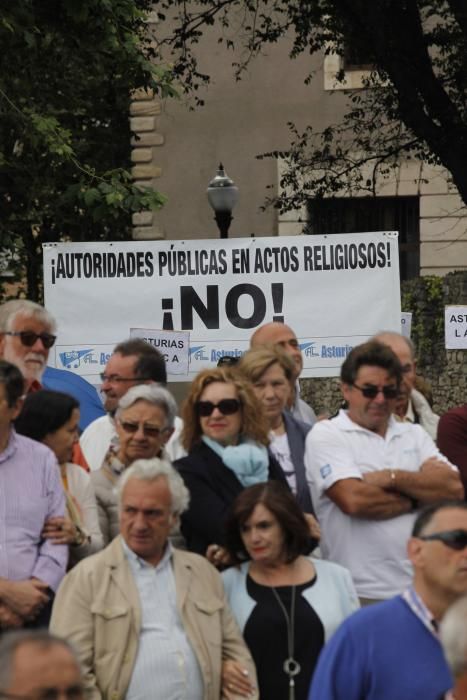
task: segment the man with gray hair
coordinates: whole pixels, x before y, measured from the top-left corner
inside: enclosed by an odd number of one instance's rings
[[[400,421],[418,424],[426,430],[432,439],[436,440],[439,416],[433,412],[425,396],[415,388],[416,376],[416,367],[415,348],[413,342],[405,336],[396,332],[388,331],[380,331],[373,339],[391,348],[401,364],[402,368],[402,379],[399,396],[395,405],[394,416]]]
[[[114,488],[121,474],[136,460],[157,457],[168,459],[164,447],[173,432],[177,406],[172,396],[165,388],[152,384],[135,385],[125,393],[119,401],[114,420],[116,433],[104,458],[101,468],[91,473],[91,478],[97,501],[100,527],[106,544],[118,534],[119,526],[116,497]]]
[[[20,299],[6,302],[0,306],[0,357],[16,365],[20,370],[25,380],[27,393],[39,390],[43,387],[68,393],[75,397],[80,402],[80,428],[84,429],[88,424],[103,414],[103,407],[95,388],[82,377],[66,370],[46,367],[50,351],[56,340],[56,322],[52,315],[42,306],[29,300]]]
[[[445,656],[455,680],[454,692],[452,696],[455,700],[467,700],[467,594],[452,604],[443,618],[440,627],[440,636]]]
[[[69,700],[84,700],[84,690],[81,672],[75,653],[66,641],[50,634],[44,630],[20,631],[7,633],[0,639],[0,698],[28,698],[32,699],[65,697]]]
[[[121,534],[103,551],[79,563],[65,578],[56,596],[50,629],[71,642],[76,649],[83,668],[89,700],[104,698],[135,700],[217,700],[221,697],[257,697],[254,665],[226,602],[221,579],[216,570],[201,556],[172,548],[168,535],[189,503],[189,495],[181,477],[167,462],[155,458],[151,460],[138,460],[124,472],[118,484]],[[223,686],[223,673],[233,663],[239,668],[245,694]]]
[[[22,373],[25,379],[28,391],[41,388],[41,379],[46,367],[50,349],[54,345],[56,338],[56,326],[54,318],[45,308],[29,300],[20,299],[6,302],[0,306],[0,357],[16,365]]]

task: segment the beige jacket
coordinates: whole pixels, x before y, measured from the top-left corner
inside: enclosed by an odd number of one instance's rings
[[[67,639],[75,647],[82,666],[89,700],[123,700],[129,684],[136,657],[141,623],[141,613],[138,591],[122,547],[122,541],[119,535],[105,550],[82,561],[65,577],[56,595],[50,626],[51,632]],[[192,553],[173,550],[173,565],[177,596],[177,604],[186,633],[198,660],[204,683],[204,700],[219,700],[221,696],[221,661],[228,659],[239,660],[248,670],[256,685],[256,675],[252,658],[243,640],[226,600],[221,579],[217,571],[204,558]]]

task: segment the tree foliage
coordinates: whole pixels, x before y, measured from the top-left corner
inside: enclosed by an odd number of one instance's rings
[[[0,0],[0,251],[20,279],[26,269],[25,293],[36,300],[41,295],[41,244],[45,242],[124,239],[129,236],[132,212],[161,206],[164,198],[153,190],[138,188],[132,182],[130,171],[130,143],[129,110],[132,90],[140,88],[173,96],[172,74],[156,62],[146,22],[151,3],[146,0]]]
[[[304,53],[331,52],[345,54],[349,46],[356,54],[368,56],[373,68],[366,79],[365,90],[348,91],[348,109],[338,124],[331,124],[319,133],[310,126],[300,133],[291,122],[291,146],[287,152],[265,154],[284,157],[288,164],[281,183],[287,192],[274,200],[274,205],[283,210],[295,208],[312,196],[330,195],[335,192],[362,190],[374,195],[378,178],[383,177],[403,159],[418,158],[430,163],[444,166],[449,172],[463,200],[467,204],[467,99],[467,0],[306,0],[172,0],[156,3],[162,18],[169,13],[172,32],[162,37],[165,25],[161,25],[161,43],[169,47],[175,58],[175,71],[192,91],[210,79],[198,70],[195,45],[201,41],[205,27],[218,22],[220,42],[237,49],[242,58],[234,65],[238,76],[266,44],[279,41],[285,36],[293,36],[292,58]]]

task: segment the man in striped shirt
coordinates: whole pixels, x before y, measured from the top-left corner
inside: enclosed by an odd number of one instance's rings
[[[64,545],[57,545],[42,538],[42,532],[46,519],[65,514],[65,498],[55,457],[49,448],[28,438],[17,435],[12,425],[21,408],[24,391],[24,379],[17,366],[0,359],[0,628],[43,626],[47,624],[53,595],[65,573],[68,557],[68,548]]]

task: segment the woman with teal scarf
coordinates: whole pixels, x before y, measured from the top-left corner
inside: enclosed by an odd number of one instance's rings
[[[224,521],[230,507],[237,495],[246,487],[273,479],[287,484],[279,464],[268,453],[268,426],[261,407],[250,384],[234,369],[221,367],[206,370],[198,374],[192,384],[182,411],[184,426],[182,440],[188,455],[174,463],[190,492],[190,506],[182,517],[182,530],[189,550],[205,555],[209,545],[224,545]]]

